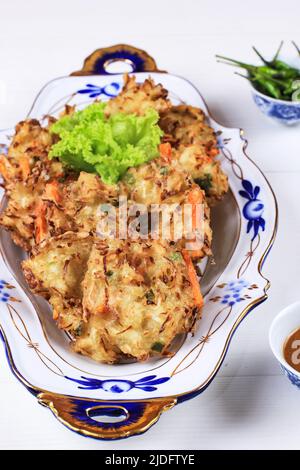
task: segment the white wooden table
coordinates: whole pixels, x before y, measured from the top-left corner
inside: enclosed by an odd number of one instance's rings
[[[299,28],[300,6],[299,0],[285,0],[284,4],[271,0],[252,0],[251,5],[242,7],[234,0],[221,1],[201,0],[170,1],[110,0],[44,0],[12,0],[1,3],[0,50],[0,78],[6,86],[7,100],[0,96],[0,128],[12,127],[17,121],[23,119],[39,89],[49,80],[80,68],[83,59],[96,48],[123,42],[145,49],[156,58],[159,67],[190,79],[204,95],[215,118],[225,125],[244,128],[249,142],[249,153],[267,175],[276,193],[280,211],[279,231],[275,245],[264,267],[264,273],[272,282],[269,300],[253,311],[244,321],[235,335],[224,363],[217,377],[203,394],[163,415],[158,424],[145,434],[128,440],[110,443],[85,439],[65,429],[14,379],[8,368],[2,344],[0,350],[0,448],[83,449],[243,449],[299,448],[300,391],[293,387],[282,374],[268,347],[268,332],[271,321],[280,309],[299,298],[300,264],[300,220],[299,211],[300,189],[300,127],[286,128],[267,120],[253,104],[246,81],[234,76],[231,68],[216,63],[214,54],[218,53],[250,61],[256,60],[250,46],[254,44],[267,54],[271,54],[282,39],[293,39],[300,44]]]

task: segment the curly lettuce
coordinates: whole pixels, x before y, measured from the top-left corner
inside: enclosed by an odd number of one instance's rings
[[[98,173],[104,182],[110,184],[115,184],[129,168],[140,165],[158,156],[158,147],[163,133],[158,125],[159,115],[154,109],[149,109],[144,116],[137,116],[133,114],[127,114],[119,113],[107,118],[105,114],[105,103],[94,103],[82,110],[70,115],[62,117],[51,126],[50,132],[59,136],[60,140],[51,147],[49,158],[57,158],[65,165],[75,170]]]

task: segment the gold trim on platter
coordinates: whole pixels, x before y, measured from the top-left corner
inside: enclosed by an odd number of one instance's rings
[[[113,62],[119,61],[124,62],[132,66],[132,72],[165,72],[157,68],[156,62],[146,51],[127,44],[118,44],[109,47],[101,48],[96,50],[85,59],[82,69],[81,69],[70,74],[73,76],[102,75],[107,73],[105,68]],[[104,70],[97,71],[97,63],[102,60],[105,62],[99,67]],[[134,62],[136,57],[140,63],[140,69],[137,68],[137,64]],[[121,53],[125,54],[125,57],[118,57]],[[125,58],[127,54],[129,58]],[[132,55],[132,61],[130,58]]]
[[[163,412],[172,408],[176,403],[176,399],[168,398],[158,399],[151,401],[137,401],[133,402],[142,409],[136,416],[131,416],[130,412],[126,407],[126,402],[119,401],[115,405],[113,401],[106,404],[98,405],[91,407],[84,407],[85,400],[89,405],[90,401],[73,397],[46,392],[37,395],[39,403],[49,408],[58,420],[68,428],[83,435],[99,439],[116,439],[123,438],[143,433],[156,423]],[[110,408],[123,410],[125,415],[124,424],[121,423],[117,426],[107,424],[103,425],[98,421],[94,421],[90,416],[91,410],[100,409],[104,410]],[[93,403],[105,403],[102,401],[93,401]],[[83,406],[83,410],[78,410],[78,401],[79,407]],[[82,415],[83,420],[77,416]]]

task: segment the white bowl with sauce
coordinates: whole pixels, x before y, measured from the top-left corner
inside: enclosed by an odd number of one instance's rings
[[[284,347],[288,338],[295,332],[300,329],[300,300],[282,310],[274,319],[271,325],[269,333],[269,341],[271,349],[285,374],[293,384],[300,388],[300,372],[290,365],[285,358],[284,351]],[[293,354],[293,360],[298,368],[300,369],[298,359],[300,363],[300,341],[295,340],[292,344]]]

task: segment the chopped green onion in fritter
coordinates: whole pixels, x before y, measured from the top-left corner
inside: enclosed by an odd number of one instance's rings
[[[182,261],[183,258],[182,257],[181,253],[177,252],[174,253],[170,255],[170,259],[173,261]]]
[[[201,189],[202,189],[207,192],[212,186],[212,176],[209,174],[204,174],[206,175],[202,178],[197,178],[195,179],[195,183],[199,185]]]
[[[152,289],[149,290],[151,291],[146,292],[145,296],[147,300],[147,304],[153,304],[155,299],[155,297],[154,293]]]
[[[168,167],[162,167],[160,170],[160,174],[164,175],[168,174],[169,170]]]
[[[151,348],[153,351],[160,352],[163,350],[164,346],[164,344],[160,342],[155,342],[152,346]]]

